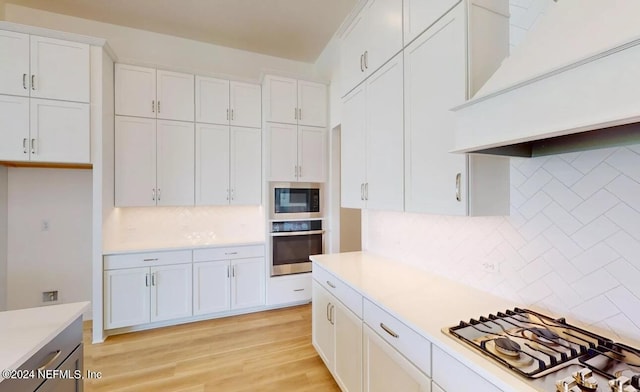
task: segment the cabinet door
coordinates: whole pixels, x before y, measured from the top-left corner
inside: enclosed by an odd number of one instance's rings
[[[366,10],[362,10],[355,18],[349,26],[344,35],[341,46],[341,55],[342,97],[349,92],[364,79],[366,75],[364,65],[364,53],[366,49],[367,41],[367,29]]]
[[[405,43],[409,43],[434,23],[447,12],[457,4],[460,0],[403,0],[404,40]]]
[[[367,5],[367,16],[368,20],[367,29],[367,46],[364,55],[364,65],[367,73],[371,74],[388,61],[403,48],[402,32],[402,0],[371,0]]]
[[[116,207],[152,206],[156,204],[156,120],[140,118],[115,116],[115,203]]]
[[[405,127],[406,137],[405,156],[406,164],[405,168],[406,180],[405,188],[406,210],[413,212],[425,212],[450,215],[465,215],[467,210],[466,195],[467,161],[466,155],[449,153],[454,147],[455,116],[450,108],[466,100],[466,66],[465,23],[464,6],[460,5],[455,11],[448,14],[405,49]],[[460,174],[460,201],[456,197],[456,176]]]
[[[188,317],[192,315],[192,298],[193,294],[192,285],[192,263],[187,263],[183,264],[153,267],[150,269],[151,277],[151,322],[174,319],[177,318]]]
[[[249,128],[231,127],[230,156],[230,203],[234,205],[258,205],[262,204],[262,198],[261,194],[262,180],[261,130],[256,128]]]
[[[25,161],[29,160],[29,98],[0,95],[0,160],[14,160]]]
[[[230,194],[230,171],[229,167],[230,157],[229,125],[216,125],[196,124],[196,136],[195,199],[196,205],[225,205],[229,204]]]
[[[195,121],[200,123],[223,124],[229,124],[230,117],[229,88],[229,81],[226,80],[197,76],[195,78],[195,93],[196,97],[195,102],[196,112],[195,117]]]
[[[24,96],[29,96],[30,80],[30,46],[29,35],[10,31],[0,30],[0,52],[3,56],[0,60],[0,94],[6,94]]]
[[[335,332],[335,377],[342,390],[348,392],[358,392],[362,391],[362,320],[359,318],[338,301],[333,301],[334,306],[332,310]]]
[[[335,356],[335,346],[334,323],[331,308],[336,301],[331,294],[314,280],[312,282],[312,342],[314,347],[330,371],[333,373]]]
[[[294,79],[272,76],[268,76],[266,86],[267,91],[266,102],[266,121],[293,124],[297,124],[297,81]]]
[[[327,87],[323,84],[307,81],[298,80],[298,106],[299,110],[298,115],[298,124],[302,125],[324,127],[327,125]]]
[[[431,382],[429,378],[390,345],[381,338],[370,328],[365,324],[363,328],[364,340],[363,354],[364,362],[364,392],[383,392],[395,390],[410,392],[429,392]]]
[[[431,387],[431,391],[434,392],[446,392],[434,382],[432,382]]]
[[[262,124],[261,109],[261,86],[256,84],[243,83],[239,82],[230,82],[230,99],[231,103],[230,124],[234,126],[261,128]]]
[[[297,161],[298,155],[297,126],[293,125],[268,123],[266,128],[268,141],[269,155],[269,181],[286,181],[290,182],[297,181]]]
[[[343,102],[341,134],[341,206],[347,208],[361,208],[364,204],[363,189],[366,175],[365,150],[365,133],[366,127],[365,123],[366,115],[366,90],[364,84],[355,90],[346,97]]]
[[[30,103],[31,121],[30,131],[31,139],[31,160],[42,162],[85,163],[90,163],[90,111],[89,104],[50,100],[36,99],[32,98]]]
[[[104,271],[104,317],[106,329],[125,327],[148,323],[150,320],[150,281],[149,268],[136,268]]]
[[[227,311],[230,309],[230,268],[229,261],[225,260],[223,261],[216,261],[196,263],[193,264],[193,311],[194,315],[199,315]]]
[[[232,260],[231,265],[232,278],[231,283],[231,309],[240,309],[264,305],[265,301],[265,259],[261,257],[257,258],[252,258]]]
[[[195,138],[194,124],[182,122],[163,120],[157,120],[157,204],[165,206],[185,206],[194,205],[194,180],[195,170],[194,166],[195,160],[194,152]]]
[[[115,64],[115,115],[123,115],[145,117],[152,118],[156,118],[156,71],[155,69],[122,64]]]
[[[298,131],[298,180],[305,182],[324,182],[326,179],[326,153],[327,136],[325,128],[320,128],[299,126]]]
[[[457,391],[492,392],[501,392],[501,390],[492,384],[469,368],[434,345],[432,353],[432,364],[433,382],[437,383],[443,389],[450,392]]]
[[[32,97],[82,102],[88,103],[90,99],[90,46],[86,44],[36,36],[31,36],[31,70],[32,78],[31,93]]]
[[[162,119],[184,121],[194,121],[194,75],[161,70],[157,70],[157,118]]]
[[[404,188],[404,158],[403,105],[403,72],[402,53],[384,66],[367,80],[367,108],[366,158],[367,165],[366,170],[367,178],[365,192],[367,208],[402,211],[404,200],[403,194]]]

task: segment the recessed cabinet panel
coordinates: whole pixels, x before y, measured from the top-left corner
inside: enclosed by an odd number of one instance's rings
[[[262,202],[261,192],[262,186],[262,165],[261,130],[257,128],[249,128],[231,127],[230,134],[230,189],[231,187],[230,203],[234,205],[260,205]]]
[[[184,317],[188,317],[192,315],[192,265],[190,264],[183,264],[154,267],[150,267],[151,279],[151,321],[161,321]]]
[[[116,207],[133,206],[151,206],[156,205],[156,120],[140,118],[115,116],[115,203]]]
[[[333,316],[335,332],[335,374],[336,380],[344,391],[353,392],[358,392],[362,391],[362,321],[354,314],[338,301],[334,301]]]
[[[327,88],[324,84],[300,80],[298,82],[298,124],[311,126],[324,127],[327,125]]]
[[[269,145],[270,156],[269,159],[269,177],[270,181],[288,181],[293,182],[297,180],[297,159],[298,157],[297,126],[285,124],[269,123],[266,128]]]
[[[229,126],[223,125],[218,125],[196,124],[196,163],[195,167],[196,173],[196,205],[224,205],[229,204],[230,194],[229,184],[230,178],[230,153]]]
[[[443,15],[461,1],[459,0],[403,0],[404,36],[405,45],[411,41],[437,21]]]
[[[335,346],[334,325],[332,309],[332,300],[334,297],[330,294],[323,287],[318,284],[316,280],[312,280],[312,341],[313,345],[329,370],[334,369],[335,351]]]
[[[31,36],[31,97],[84,102],[89,102],[90,98],[90,48],[88,44],[35,36]]]
[[[11,160],[24,161],[29,160],[30,145],[29,128],[29,98],[25,97],[21,97],[0,95],[0,160]]]
[[[261,93],[261,85],[245,83],[231,81],[230,86],[230,106],[231,110],[230,115],[230,125],[235,126],[259,128],[262,126]]]
[[[231,273],[232,277],[231,284],[231,309],[239,309],[253,307],[264,305],[265,301],[265,258],[258,258],[240,259],[231,261]]]
[[[156,71],[155,69],[122,64],[115,64],[115,115],[123,115],[145,117],[152,118],[156,118]]]
[[[452,215],[465,215],[467,211],[466,183],[467,179],[467,155],[449,153],[454,147],[455,117],[450,108],[464,101],[466,97],[466,55],[464,6],[461,6],[447,15],[405,49],[405,122],[406,136],[405,156],[406,162],[406,183],[405,194],[407,211],[437,213]]]
[[[131,269],[112,270],[104,272],[104,284],[105,302],[104,306],[105,318],[105,328],[109,329],[144,324],[150,322],[150,293],[149,289],[150,285],[149,268],[129,268]]]
[[[364,65],[364,54],[366,50],[367,42],[367,30],[368,22],[366,18],[366,11],[362,10],[355,18],[349,26],[343,38],[341,49],[341,55],[340,59],[341,63],[342,83],[342,95],[346,94],[365,78],[367,74]]]
[[[157,204],[167,206],[194,205],[194,164],[195,160],[194,147],[195,143],[194,124],[174,121],[157,120]]]
[[[31,99],[30,109],[31,113],[31,133],[30,148],[32,161],[47,162],[90,163],[90,135],[89,104],[39,99]]]
[[[280,77],[270,76],[267,80],[267,90],[266,117],[266,121],[293,124],[297,124],[297,81],[294,79]]]
[[[325,157],[327,156],[326,145],[326,129],[322,128],[299,126],[298,131],[298,181],[307,182],[324,182],[326,179],[325,171],[326,163]]]
[[[194,76],[190,74],[179,73],[169,71],[157,70],[157,96],[156,113],[158,119],[162,119],[184,121],[194,121]]]
[[[195,76],[195,88],[196,98],[195,102],[196,108],[196,122],[200,123],[221,124],[228,124],[230,116],[229,109],[229,81],[227,80]]]
[[[30,50],[30,40],[28,34],[18,33],[4,30],[0,30],[0,52],[2,56],[0,59],[0,94],[6,94],[24,96],[29,96],[30,92],[30,66],[29,62]]]
[[[368,31],[367,36],[368,42],[364,59],[365,67],[370,73],[374,72],[397,53],[402,50],[403,45],[402,16],[402,0],[370,0],[366,7],[368,8]]]
[[[228,311],[230,308],[230,265],[228,260],[216,261],[196,263],[193,264],[193,301],[194,315],[198,315]]]
[[[362,208],[364,205],[364,184],[366,181],[366,157],[365,153],[366,149],[365,144],[366,122],[366,85],[360,85],[343,100],[341,135],[341,206],[347,208]]]

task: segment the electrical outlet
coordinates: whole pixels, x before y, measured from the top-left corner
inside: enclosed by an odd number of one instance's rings
[[[54,302],[58,301],[58,291],[56,290],[52,291],[48,291],[42,292],[42,302]]]
[[[497,273],[498,271],[496,264],[488,262],[486,262],[482,264],[483,269],[487,272],[492,273]]]
[[[44,231],[49,231],[50,227],[50,224],[49,220],[45,219],[43,220],[42,221],[41,230]]]

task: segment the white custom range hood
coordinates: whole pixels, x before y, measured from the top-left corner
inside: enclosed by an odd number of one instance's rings
[[[532,156],[640,142],[640,35],[640,0],[558,0],[519,46],[471,100],[453,109],[457,119],[455,152],[473,152],[514,156]]]

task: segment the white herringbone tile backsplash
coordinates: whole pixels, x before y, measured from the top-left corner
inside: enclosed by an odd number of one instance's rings
[[[563,315],[610,330],[615,335],[640,341],[640,145],[635,145],[544,157],[511,159],[511,215],[507,217],[458,217],[373,211],[363,211],[363,246],[366,250],[400,260],[527,305],[533,304]]]

